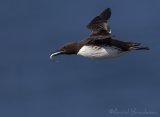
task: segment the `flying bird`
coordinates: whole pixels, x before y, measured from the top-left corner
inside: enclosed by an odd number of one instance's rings
[[[50,55],[50,59],[51,59],[55,56],[64,54],[67,55],[73,55],[71,54],[79,55],[90,58],[97,59],[101,59],[117,57],[131,51],[138,50],[149,50],[149,48],[147,47],[140,46],[140,43],[128,42],[121,41],[113,38],[113,37],[111,33],[111,29],[108,23],[108,21],[111,16],[111,10],[112,9],[108,8],[103,11],[91,21],[86,27],[90,30],[91,30],[91,34],[85,39],[79,41],[66,44],[62,47]]]

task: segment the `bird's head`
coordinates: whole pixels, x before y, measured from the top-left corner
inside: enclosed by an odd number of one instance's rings
[[[63,54],[71,55],[72,54],[77,54],[78,50],[79,52],[79,47],[77,42],[72,42],[74,43],[70,43],[65,45],[50,55],[50,59],[51,59],[55,56]]]

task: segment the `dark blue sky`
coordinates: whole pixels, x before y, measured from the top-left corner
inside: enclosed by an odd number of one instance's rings
[[[121,110],[125,110],[135,108],[139,111],[146,109],[150,111],[155,111],[160,113],[160,61],[160,45],[160,17],[159,13],[160,9],[160,0],[104,0],[69,0],[65,1],[59,0],[0,0],[0,51],[1,55],[0,62],[0,117],[8,117],[12,116],[17,117],[93,117],[110,117],[115,116],[107,111],[113,108],[117,108]],[[90,31],[85,28],[85,25],[100,12],[107,7],[112,7],[112,16],[109,22],[112,29],[113,35],[122,40],[140,42],[144,45],[150,47],[151,51],[145,51],[133,52],[127,55],[118,58],[106,60],[92,60],[77,56],[60,56],[56,59],[60,62],[54,63],[49,60],[50,53],[58,48],[66,42],[74,41],[86,38],[89,35]],[[130,115],[126,115],[126,117],[130,117]],[[150,117],[155,115],[149,115]]]

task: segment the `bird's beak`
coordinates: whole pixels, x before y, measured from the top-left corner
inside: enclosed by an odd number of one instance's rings
[[[50,55],[50,59],[51,59],[55,56],[62,54],[63,54],[63,51],[58,51],[56,52],[55,52]]]

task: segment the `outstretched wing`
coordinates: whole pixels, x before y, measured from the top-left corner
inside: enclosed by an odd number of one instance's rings
[[[91,36],[111,36],[111,30],[107,22],[107,21],[111,16],[111,10],[112,9],[109,8],[105,9],[102,13],[101,11],[100,15],[96,16],[86,27],[92,31]]]

